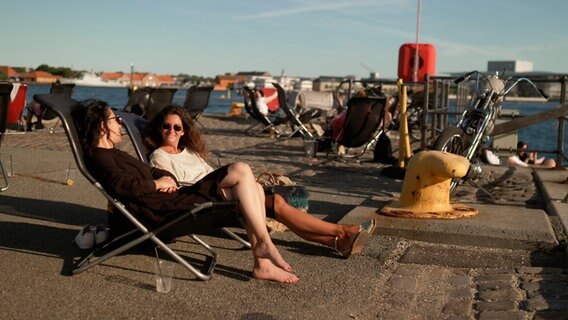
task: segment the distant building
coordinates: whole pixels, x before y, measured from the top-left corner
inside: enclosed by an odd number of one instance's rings
[[[320,76],[320,77],[314,80],[313,81],[313,91],[331,91],[336,89],[343,80],[343,77],[342,77]]]
[[[214,80],[214,90],[225,90],[230,86],[235,87],[237,83],[239,83],[241,78],[243,81],[247,78],[245,77],[240,77],[236,75],[228,74],[224,74],[226,75],[217,75]]]
[[[294,90],[303,91],[312,91],[313,89],[313,81],[310,79],[300,79],[299,81],[295,82],[293,88]]]
[[[58,76],[55,76],[50,73],[43,71],[31,71],[33,72],[22,74],[20,76],[22,80],[22,81],[31,83],[44,84],[51,84],[57,82],[58,79],[62,77]]]
[[[120,81],[122,78],[124,74],[123,72],[102,72],[100,76],[102,80],[109,81]]]
[[[512,60],[510,61],[488,61],[488,65],[487,69],[488,73],[501,73],[503,72],[508,73],[515,72],[513,73],[526,72],[533,72],[533,62],[530,61]]]
[[[158,86],[163,87],[171,87],[175,85],[175,80],[172,76],[168,75],[156,75],[157,83],[158,81]]]
[[[9,66],[0,66],[0,73],[4,73],[5,74],[7,79],[10,80],[16,81],[21,79],[20,74],[12,68]]]
[[[242,79],[247,79],[243,81],[246,85],[252,86],[251,85],[257,88],[272,87],[272,83],[277,81],[268,72],[260,71],[241,72],[236,73],[237,76],[242,77]]]

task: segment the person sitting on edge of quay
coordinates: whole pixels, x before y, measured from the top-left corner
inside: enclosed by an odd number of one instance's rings
[[[144,143],[151,152],[150,163],[154,166],[172,173],[180,183],[189,184],[198,183],[202,177],[209,175],[216,175],[220,169],[214,170],[205,161],[206,156],[205,145],[197,128],[188,114],[182,107],[171,105],[163,109],[149,122],[144,131]],[[360,252],[365,243],[373,232],[376,226],[376,222],[373,218],[362,225],[344,225],[327,222],[317,218],[287,203],[283,196],[270,190],[264,190],[262,186],[256,181],[246,189],[263,203],[262,211],[266,210],[267,216],[283,224],[300,237],[311,242],[316,242],[334,248],[345,258]],[[236,162],[227,166],[242,168],[242,172],[246,173],[247,179],[255,180],[248,163]]]
[[[36,127],[35,125],[36,130],[41,129],[43,129],[42,118],[43,114],[45,110],[36,100],[32,99],[31,103],[26,107],[27,109],[27,114],[25,119],[26,125],[26,131],[33,131],[32,127],[33,125],[32,120],[33,122],[33,117],[35,114],[36,120],[37,118]]]
[[[192,209],[196,204],[212,201],[237,200],[239,204],[238,212],[231,211],[198,215],[183,221],[163,232],[162,236],[173,238],[186,235],[197,226],[205,228],[217,228],[230,225],[240,217],[244,218],[246,231],[251,243],[254,262],[252,276],[257,279],[268,280],[284,283],[295,283],[300,279],[291,272],[291,267],[282,257],[272,241],[267,231],[262,200],[258,194],[249,191],[257,186],[248,167],[241,165],[226,166],[208,174],[191,186],[180,187],[174,175],[164,170],[154,168],[125,152],[115,148],[121,141],[121,118],[115,115],[106,102],[91,99],[79,103],[72,114],[77,127],[78,134],[85,151],[85,161],[88,169],[112,196],[121,199],[125,206],[135,214],[155,225],[160,225]]]
[[[543,157],[538,158],[537,153],[535,152],[527,152],[528,144],[522,140],[517,143],[517,154],[509,157],[508,160],[508,165],[511,166],[529,167],[542,168],[552,168],[556,167],[556,162],[552,159],[547,159]]]

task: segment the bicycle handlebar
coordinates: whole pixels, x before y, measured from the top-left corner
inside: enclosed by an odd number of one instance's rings
[[[470,78],[473,74],[479,73],[479,71],[475,70],[470,72],[454,80],[454,83],[457,84],[458,84],[465,80]]]
[[[502,92],[496,92],[494,93],[500,96],[505,96],[520,82],[524,81],[530,83],[533,88],[538,92],[541,97],[548,99],[548,95],[544,91],[538,87],[529,79],[525,77],[517,78],[511,85],[506,86]],[[465,74],[454,80],[454,84],[459,84],[465,80],[469,80],[473,74],[481,75],[485,77],[485,75],[477,70],[475,70]],[[505,85],[510,79],[504,81]]]
[[[504,96],[506,96],[518,83],[523,82],[527,82],[538,92],[540,96],[546,99],[548,99],[548,95],[545,94],[543,90],[538,87],[529,79],[525,77],[521,77],[521,78],[516,79],[513,83],[504,89],[503,92],[499,95]]]

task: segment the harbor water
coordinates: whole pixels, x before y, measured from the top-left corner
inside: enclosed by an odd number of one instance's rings
[[[539,123],[520,129],[518,133],[518,139],[527,142],[530,149],[539,150],[554,150],[556,147],[558,132],[558,123],[555,119]],[[127,88],[107,87],[94,87],[76,86],[73,92],[73,98],[77,100],[82,100],[90,98],[94,98],[106,101],[111,106],[117,109],[121,109],[126,105],[128,98]],[[229,96],[226,91],[212,91],[208,107],[204,113],[207,114],[227,114],[233,102],[243,102],[243,98],[240,94],[233,93]],[[558,102],[548,102],[544,103],[532,102],[521,102],[507,101],[503,104],[505,109],[514,109],[519,110],[520,117],[533,114],[558,107]],[[49,93],[50,85],[29,85],[27,98],[30,102],[34,94]],[[177,104],[183,104],[185,99],[186,89],[178,89],[175,94],[173,102]],[[565,153],[568,149],[568,137],[564,138],[564,147]],[[548,157],[554,157],[554,154],[540,153]],[[565,124],[565,132],[568,132],[568,124]]]
[[[119,110],[125,107],[128,100],[128,90],[124,87],[98,87],[74,86],[72,97],[77,100],[82,100],[94,98],[106,101],[112,107]],[[232,103],[237,101],[242,102],[243,96],[234,93],[229,97],[226,91],[212,91],[208,107],[204,113],[207,114],[224,114],[228,112]],[[40,94],[49,93],[51,85],[28,85],[27,101],[30,102],[34,94]],[[173,102],[180,105],[184,102],[187,89],[178,89],[175,94]]]

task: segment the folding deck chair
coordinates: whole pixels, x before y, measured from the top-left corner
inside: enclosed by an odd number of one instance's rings
[[[273,121],[268,117],[260,112],[256,104],[256,99],[254,90],[244,85],[243,89],[243,93],[245,108],[246,112],[257,122],[245,130],[245,133],[252,136],[257,136],[264,133],[270,133],[271,131],[277,136],[275,137],[280,137],[282,133],[277,128],[278,125],[286,122],[288,118],[281,118]]]
[[[28,88],[27,84],[17,83],[12,83],[13,87],[10,96],[10,103],[8,109],[7,122],[7,126],[16,125],[16,129],[17,131],[21,130],[22,132],[17,133],[24,133],[25,127],[23,117],[23,111],[26,106],[26,99]]]
[[[287,116],[293,131],[289,134],[287,138],[291,137],[298,133],[305,139],[313,140],[314,138],[313,134],[308,130],[304,123],[300,120],[299,115],[294,111],[295,107],[290,105],[287,101],[286,93],[282,87],[278,83],[273,83],[273,86],[277,89],[278,95],[279,107],[283,109]]]
[[[175,93],[178,90],[175,88],[152,88],[149,93],[149,97],[145,109],[144,118],[149,120],[153,118],[157,114],[165,107],[172,104]]]
[[[144,87],[144,88],[140,88],[136,90],[129,90],[129,95],[128,100],[126,104],[123,109],[127,112],[143,115],[145,110],[145,106],[147,105],[149,99],[151,87]]]
[[[7,126],[7,122],[9,110],[8,108],[10,104],[10,96],[13,86],[10,82],[0,82],[0,151],[5,134]],[[3,164],[0,157],[0,169],[2,174],[3,180],[3,185],[0,189],[0,192],[6,191],[9,185],[8,181],[8,177]]]
[[[42,123],[45,127],[44,121],[49,121],[54,122],[48,129],[49,133],[54,133],[56,128],[60,121],[58,118],[57,114],[50,110],[45,106],[40,103],[42,110],[43,108],[43,112],[40,116],[36,115],[38,123]],[[62,95],[66,97],[71,97],[75,84],[70,84],[52,83],[50,90],[50,94],[55,94]]]
[[[348,101],[345,121],[336,140],[337,144],[341,145],[347,148],[352,148],[365,147],[354,157],[359,158],[377,142],[379,137],[384,131],[381,126],[381,122],[384,118],[384,114],[387,98],[385,97],[361,97],[355,96]]]
[[[200,125],[204,132],[207,132],[207,128],[199,121],[199,119],[209,104],[209,99],[211,96],[211,91],[213,91],[213,86],[208,86],[204,87],[192,86],[191,88],[187,89],[187,93],[185,95],[185,100],[183,103],[183,107],[189,114],[193,120]]]
[[[138,158],[145,163],[149,163],[148,160],[149,152],[143,142],[142,136],[140,132],[144,127],[147,123],[147,120],[142,117],[138,115],[122,111],[114,110],[115,114],[121,117],[123,121],[123,125],[131,141]],[[247,248],[251,248],[250,243],[239,236],[233,232],[229,229],[224,227],[220,229],[229,236],[242,244]]]
[[[37,101],[45,105],[59,116],[62,122],[70,144],[71,150],[76,161],[78,169],[103,195],[114,209],[126,217],[134,226],[131,231],[113,239],[102,247],[96,249],[78,262],[72,272],[76,274],[86,270],[128,250],[149,239],[163,249],[168,255],[181,264],[201,280],[210,280],[216,264],[217,254],[209,245],[193,234],[188,236],[205,248],[211,255],[206,257],[201,270],[191,264],[174,251],[160,238],[160,234],[164,233],[171,227],[191,216],[207,213],[218,210],[236,210],[238,203],[237,201],[209,202],[198,205],[192,210],[169,222],[158,227],[149,227],[129,211],[121,201],[110,196],[102,186],[88,171],[83,158],[84,152],[79,141],[78,133],[71,115],[73,109],[77,106],[77,101],[61,95],[47,94],[33,96]]]

